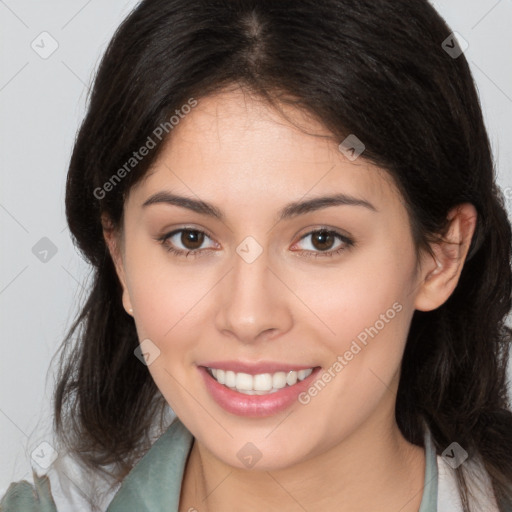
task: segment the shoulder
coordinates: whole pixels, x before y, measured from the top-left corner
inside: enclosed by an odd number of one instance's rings
[[[0,501],[0,512],[57,512],[56,506],[51,493],[51,486],[48,477],[44,476],[40,477],[33,473],[34,485],[25,480],[11,483],[5,494]]]

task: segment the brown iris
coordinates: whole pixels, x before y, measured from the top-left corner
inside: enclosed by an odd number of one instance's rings
[[[312,242],[316,249],[321,250],[326,250],[331,248],[335,239],[335,237],[328,231],[318,231],[311,234],[312,238]],[[313,243],[317,239],[318,244]]]
[[[198,231],[190,230],[183,230],[182,232],[180,241],[187,249],[192,250],[198,249],[202,244],[204,240],[204,233]]]

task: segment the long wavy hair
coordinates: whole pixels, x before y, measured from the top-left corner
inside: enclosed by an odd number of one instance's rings
[[[61,443],[83,465],[97,472],[104,471],[118,484],[150,446],[150,430],[163,416],[167,405],[147,369],[133,354],[138,342],[134,321],[122,308],[120,284],[103,236],[101,214],[107,214],[116,229],[122,230],[123,205],[130,188],[142,178],[173,131],[168,119],[193,98],[197,100],[233,85],[240,85],[277,108],[288,103],[313,115],[340,141],[352,133],[365,143],[364,158],[386,170],[398,186],[409,213],[416,248],[427,248],[446,233],[448,211],[462,202],[472,202],[478,213],[477,227],[458,285],[448,301],[434,311],[414,313],[404,355],[396,404],[396,420],[406,440],[423,446],[424,422],[429,426],[438,455],[455,440],[486,469],[502,512],[512,504],[512,415],[507,391],[506,370],[512,334],[505,322],[511,307],[511,230],[502,194],[496,184],[495,167],[474,81],[464,54],[457,57],[442,47],[452,31],[427,0],[143,0],[120,25],[101,60],[71,158],[66,187],[66,214],[73,241],[92,267],[92,280],[88,296],[62,343],[54,402],[54,429]],[[476,478],[466,463],[455,469],[464,511],[480,510],[469,491],[468,479]],[[146,142],[151,135],[156,146],[114,183],[112,178]],[[167,126],[161,138],[155,136],[156,127]]]

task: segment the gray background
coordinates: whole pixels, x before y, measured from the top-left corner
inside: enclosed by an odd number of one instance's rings
[[[51,360],[84,297],[89,270],[72,245],[64,216],[64,189],[67,167],[76,131],[83,115],[92,74],[114,30],[137,2],[114,0],[105,1],[95,0],[0,0],[0,149],[1,159],[0,217],[1,231],[0,299],[1,331],[0,392],[0,497],[11,482],[30,477],[30,453],[47,435],[53,376],[49,369]],[[508,0],[437,0],[434,4],[454,31],[458,32],[470,44],[465,52],[477,83],[499,173],[499,182],[507,192],[509,212],[512,212],[512,65],[512,2]],[[33,249],[48,249],[48,241],[39,241],[46,236],[54,247],[45,255]],[[56,51],[47,57],[53,45],[58,44]]]

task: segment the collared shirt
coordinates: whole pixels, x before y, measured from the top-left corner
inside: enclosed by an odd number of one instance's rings
[[[162,435],[158,438],[125,478],[105,512],[178,512],[181,489],[187,458],[193,444],[193,436],[177,417]],[[12,483],[0,504],[0,512],[58,512],[56,505],[51,493],[48,476],[39,477],[34,472],[34,485],[24,481]],[[430,432],[426,429],[425,438],[425,447],[426,461],[423,493],[419,512],[442,512],[446,510],[453,512],[461,510],[458,505],[451,503],[450,508],[446,508],[446,503],[438,509],[438,466],[441,462],[432,442]],[[489,512],[498,508],[489,508]]]

